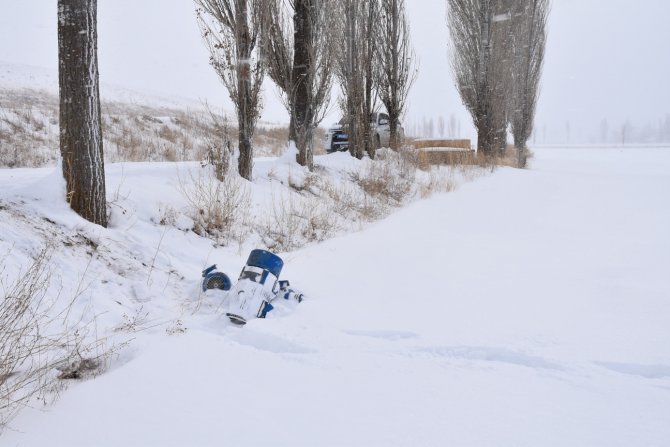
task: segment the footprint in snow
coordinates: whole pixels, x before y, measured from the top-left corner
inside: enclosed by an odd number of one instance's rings
[[[352,330],[343,332],[347,334],[355,336],[383,339],[391,341],[414,338],[418,337],[418,334],[411,332],[400,331],[382,330],[377,331],[357,330]]]
[[[626,363],[596,361],[595,364],[615,372],[623,374],[639,376],[645,378],[655,379],[662,378],[670,378],[670,365],[664,365],[660,364],[652,365],[646,365]]]
[[[538,369],[557,370],[564,370],[562,366],[547,360],[541,357],[529,355],[524,353],[503,348],[468,346],[439,346],[435,347],[418,348],[419,352],[435,355],[448,358],[490,362],[504,363]]]
[[[252,331],[247,326],[242,330],[231,331],[230,338],[239,344],[252,347],[259,350],[281,354],[306,354],[315,353],[316,351],[308,347],[302,346],[287,340],[279,338],[275,336]]]

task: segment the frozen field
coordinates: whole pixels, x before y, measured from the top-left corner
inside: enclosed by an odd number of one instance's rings
[[[362,230],[283,255],[285,276],[309,297],[292,312],[234,328],[216,309],[220,296],[210,291],[196,313],[186,312],[178,299],[195,299],[199,270],[214,262],[234,277],[249,251],[213,250],[207,241],[175,230],[164,236],[161,255],[184,279],[169,278],[157,288],[135,283],[131,274],[103,285],[93,285],[91,302],[99,312],[119,313],[112,301],[117,299],[130,309],[133,303],[160,319],[180,318],[187,332],[168,336],[163,327],[136,332],[132,343],[99,378],[73,384],[51,408],[36,405],[21,412],[0,440],[2,446],[522,446],[670,446],[670,149],[537,149],[529,170],[502,168],[450,192],[419,201]],[[140,256],[155,256],[162,232],[150,225],[150,213],[138,209],[134,217],[99,236],[111,248],[115,239]],[[110,166],[110,196],[116,184],[153,191],[170,180],[157,164],[123,170]],[[0,184],[5,200],[49,170],[0,170]],[[0,223],[3,243],[28,250],[32,232],[6,220]],[[49,218],[72,229],[80,225],[67,211],[49,207]],[[146,201],[180,204],[172,195],[145,195]],[[75,272],[86,264],[74,254],[70,262]],[[157,270],[156,282],[165,280]]]

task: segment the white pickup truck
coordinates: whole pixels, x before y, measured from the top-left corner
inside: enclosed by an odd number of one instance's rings
[[[373,140],[377,148],[382,147],[388,147],[390,140],[390,133],[389,116],[384,113],[372,113],[370,117],[371,129]],[[325,142],[326,153],[330,153],[348,150],[349,145],[348,140],[348,136],[343,129],[343,120],[329,128],[326,133]],[[400,124],[398,124],[398,130],[401,141],[404,136],[404,130]]]

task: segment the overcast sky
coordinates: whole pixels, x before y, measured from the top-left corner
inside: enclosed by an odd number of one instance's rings
[[[538,141],[564,143],[570,134],[571,143],[591,141],[598,138],[600,122],[605,118],[613,129],[627,120],[638,126],[657,122],[670,114],[670,65],[668,45],[670,41],[670,2],[666,0],[554,0],[549,25],[549,39],[536,124]],[[162,94],[208,100],[212,104],[230,108],[225,90],[208,64],[208,55],[202,44],[194,15],[192,0],[98,0],[100,74],[102,82]],[[406,0],[412,31],[412,38],[419,60],[420,72],[411,94],[406,123],[408,128],[421,119],[456,116],[461,123],[463,136],[473,138],[469,116],[465,111],[455,90],[449,66],[444,0]],[[46,67],[55,71],[57,66],[56,0],[0,0],[0,62]],[[269,82],[265,89],[265,120],[287,121],[286,113],[278,101],[275,89]],[[338,113],[334,110],[328,120],[333,121]]]

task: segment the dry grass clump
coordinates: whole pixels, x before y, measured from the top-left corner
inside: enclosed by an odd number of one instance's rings
[[[253,139],[254,148],[262,147],[266,149],[267,155],[278,156],[282,154],[286,147],[289,132],[287,127],[268,127],[259,126],[256,129]]]
[[[485,167],[496,167],[503,166],[515,168],[519,168],[519,151],[513,144],[508,144],[504,151],[490,156],[478,156],[476,159],[478,165]],[[527,159],[531,159],[533,155],[532,151],[527,150]]]
[[[218,244],[226,246],[233,241],[241,243],[250,231],[249,222],[251,200],[249,191],[245,184],[245,180],[232,171],[228,172],[221,181],[217,180],[211,169],[204,168],[196,173],[189,171],[186,179],[180,178],[179,188],[189,205],[189,216],[194,222],[193,231],[202,236],[208,237]]]
[[[192,117],[185,112],[168,109],[148,109],[144,106],[127,106],[124,110],[121,104],[103,107],[102,125],[105,142],[105,156],[111,162],[126,161],[190,161],[203,159],[207,151],[207,140],[214,131],[213,127],[204,121],[209,120],[204,114],[194,112]]]
[[[385,204],[398,206],[411,194],[417,167],[417,162],[413,151],[406,151],[394,152],[390,150],[378,150],[377,159],[370,162],[362,172],[355,173],[352,178],[360,187],[366,195],[377,199]]]
[[[15,167],[35,167],[54,162],[58,156],[52,148],[57,147],[59,134],[57,129],[58,105],[55,98],[38,91],[28,90],[0,90],[0,166]]]
[[[295,194],[277,197],[273,197],[272,209],[261,224],[259,232],[266,247],[273,251],[282,252],[294,250],[312,242],[322,241],[330,237],[339,230],[338,220],[330,203],[324,201],[317,198],[306,199]]]
[[[450,192],[455,190],[458,184],[455,175],[455,170],[450,167],[436,167],[430,171],[428,181],[419,183],[419,193],[421,198],[427,198],[436,193]]]
[[[211,164],[214,169],[214,175],[217,180],[223,181],[227,173],[231,172],[231,163],[233,156],[232,141],[230,125],[228,119],[225,115],[217,115],[208,108],[208,112],[210,116],[212,130],[207,135],[206,145],[207,149],[206,154],[206,163]]]

